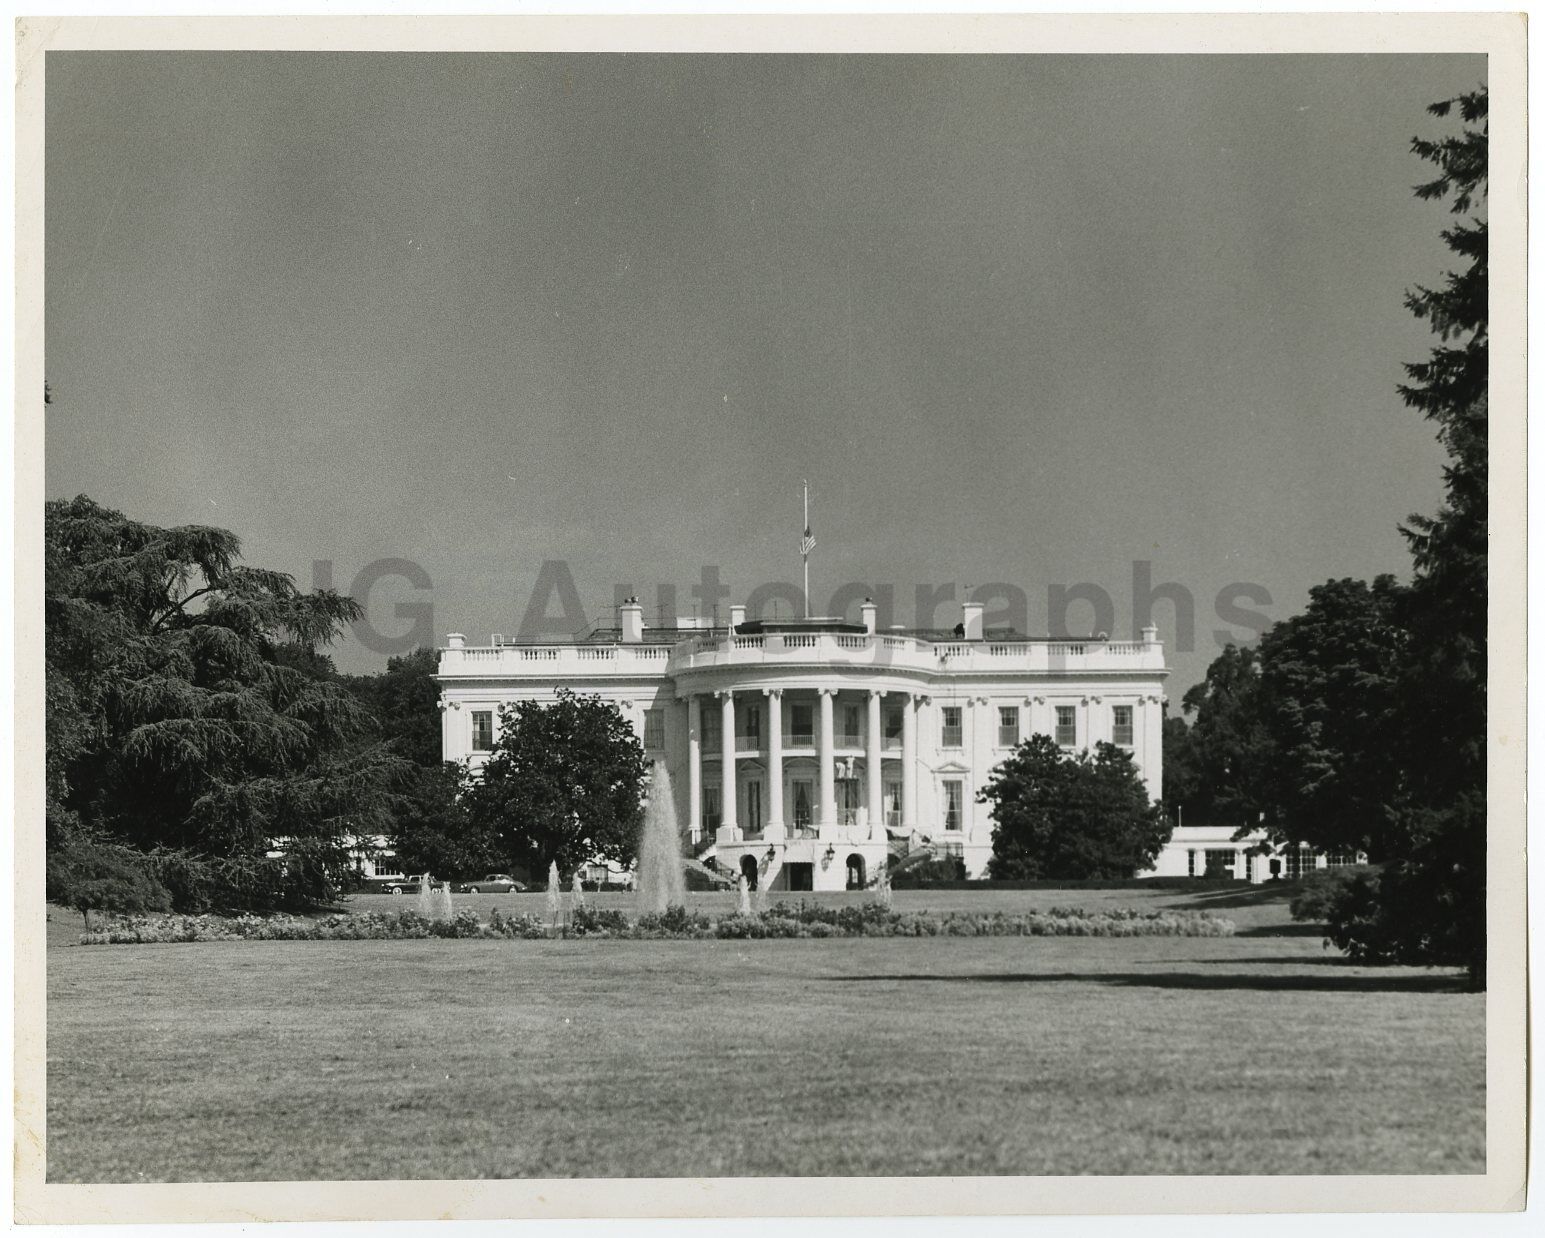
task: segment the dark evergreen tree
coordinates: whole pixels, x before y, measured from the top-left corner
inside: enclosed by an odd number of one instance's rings
[[[353,601],[327,591],[303,594],[288,575],[240,564],[238,539],[226,530],[197,526],[163,529],[132,520],[84,497],[50,502],[45,513],[45,646],[47,693],[48,840],[57,877],[101,869],[89,856],[95,846],[121,846],[140,856],[182,907],[297,904],[327,899],[347,873],[349,841],[381,831],[400,762],[372,738],[371,716],[330,675],[331,664],[317,655],[358,612]]]

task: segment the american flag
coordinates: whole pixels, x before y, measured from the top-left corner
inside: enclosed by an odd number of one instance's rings
[[[813,535],[809,526],[807,525],[804,531],[801,543],[801,554],[807,556],[816,547],[816,540]]]

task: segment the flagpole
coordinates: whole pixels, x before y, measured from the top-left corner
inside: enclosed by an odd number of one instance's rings
[[[810,598],[808,550],[803,550],[802,556],[803,562],[804,590],[804,616],[807,620],[810,616]],[[808,531],[809,527],[808,500],[808,482],[804,481],[804,530]]]

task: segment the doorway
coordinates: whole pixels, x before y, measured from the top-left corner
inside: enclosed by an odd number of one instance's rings
[[[754,891],[758,888],[758,864],[755,856],[747,855],[741,858],[740,865],[741,874],[745,878],[749,890]]]
[[[786,888],[790,891],[813,891],[813,863],[789,863],[784,865],[784,871],[786,875]]]

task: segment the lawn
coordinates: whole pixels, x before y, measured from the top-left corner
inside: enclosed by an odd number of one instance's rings
[[[1212,908],[1237,920],[1242,935],[1223,939],[975,938],[668,942],[372,941],[77,947],[79,919],[54,909],[49,952],[48,1180],[61,1182],[502,1177],[983,1174],[1472,1173],[1484,1170],[1484,1002],[1447,973],[1354,967],[1288,922],[1279,892],[1107,891],[897,892],[898,907],[1024,910],[1060,905]],[[541,895],[461,897],[457,906],[539,910]],[[730,896],[701,895],[693,902],[729,911]]]

